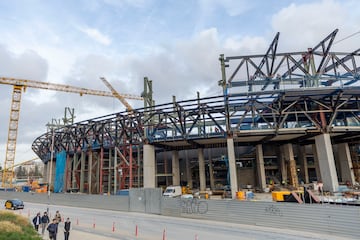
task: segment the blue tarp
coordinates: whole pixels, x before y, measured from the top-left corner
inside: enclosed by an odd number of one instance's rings
[[[64,150],[59,153],[56,154],[56,168],[54,186],[54,192],[57,193],[62,192],[64,187],[64,180],[65,176],[64,176],[66,165],[66,153]]]

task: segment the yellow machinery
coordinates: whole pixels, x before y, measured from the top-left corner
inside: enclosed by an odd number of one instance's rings
[[[49,83],[45,82],[23,79],[10,78],[4,77],[0,77],[0,84],[4,84],[13,85],[13,92],[11,105],[10,112],[10,116],[8,132],[8,137],[7,141],[5,162],[4,167],[2,179],[2,187],[5,187],[6,182],[10,182],[10,187],[12,187],[13,170],[15,157],[16,145],[18,128],[18,124],[20,112],[21,98],[21,94],[23,90],[25,91],[27,87],[50,90],[66,92],[73,93],[77,93],[81,95],[81,96],[85,94],[90,95],[102,96],[109,97],[124,98],[138,100],[143,100],[143,97],[127,94],[116,94],[119,96],[115,96],[113,92],[102,91],[83,88],[60,84]],[[126,107],[128,110],[128,106],[121,101]]]
[[[285,200],[284,197],[284,195],[290,195],[291,193],[291,191],[273,191],[272,194],[272,200],[274,201],[281,202]]]
[[[121,103],[125,106],[127,111],[132,113],[133,109],[130,104],[126,101],[125,97],[117,92],[113,86],[103,77],[102,77],[100,78],[103,82],[109,89],[112,93],[114,97],[115,97],[120,100]]]

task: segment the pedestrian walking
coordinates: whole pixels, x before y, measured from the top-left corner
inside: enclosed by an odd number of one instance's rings
[[[44,235],[45,230],[47,227],[50,221],[49,216],[48,218],[47,212],[44,212],[43,217],[42,215],[41,219],[42,235]]]
[[[71,227],[71,222],[69,218],[67,218],[64,224],[64,240],[69,240],[69,236]]]
[[[60,223],[62,219],[61,220],[61,215],[59,211],[60,210],[57,210],[55,216],[55,220],[56,218],[57,223]]]
[[[39,227],[39,226],[41,223],[41,219],[40,212],[33,218],[32,222],[33,220],[34,227],[37,232]]]
[[[58,226],[57,228],[57,220],[54,218],[52,222],[52,223],[49,224],[47,228],[47,229],[49,233],[49,239],[52,240],[56,240]]]

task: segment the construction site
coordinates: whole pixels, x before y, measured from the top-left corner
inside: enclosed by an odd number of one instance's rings
[[[152,188],[172,186],[183,186],[183,193],[195,193],[232,198],[239,198],[239,192],[267,193],[274,191],[295,191],[304,187],[334,195],[345,189],[357,199],[360,179],[360,122],[359,49],[352,52],[332,52],[331,48],[337,33],[337,29],[312,47],[302,52],[278,53],[279,32],[274,38],[266,52],[257,55],[235,56],[219,55],[220,80],[214,79],[222,90],[222,95],[202,98],[199,93],[196,99],[177,100],[175,95],[170,103],[156,105],[153,96],[152,80],[144,77],[144,88],[140,97],[118,93],[105,78],[100,78],[110,91],[101,91],[19,79],[0,78],[0,83],[14,85],[5,166],[2,179],[3,185],[12,183],[21,93],[27,87],[117,98],[126,107],[125,111],[78,122],[74,121],[73,110],[65,111],[64,122],[48,124],[48,131],[34,140],[32,149],[44,164],[43,180],[54,193],[73,192],[116,195],[133,188]],[[143,108],[133,109],[125,99],[141,100],[145,103]]]

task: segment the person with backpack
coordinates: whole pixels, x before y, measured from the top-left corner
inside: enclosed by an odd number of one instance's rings
[[[44,234],[45,230],[50,221],[48,216],[47,213],[48,212],[44,212],[43,216],[41,218],[42,234],[43,236]]]
[[[52,222],[53,223],[50,223],[47,228],[47,229],[49,232],[49,239],[52,240],[56,240],[57,232],[58,228],[57,223],[58,225],[57,221],[58,220],[54,218]]]
[[[32,220],[36,231],[38,232],[39,225],[41,224],[41,219],[40,212],[32,219],[34,220]]]

